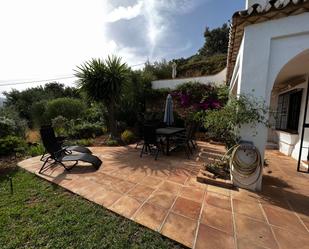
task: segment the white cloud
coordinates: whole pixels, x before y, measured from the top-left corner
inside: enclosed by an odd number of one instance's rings
[[[121,20],[126,20],[141,16],[145,17],[145,25],[146,35],[148,39],[149,44],[148,48],[149,52],[148,57],[151,60],[155,59],[154,57],[154,53],[157,47],[157,44],[163,40],[165,36],[170,35],[173,31],[170,25],[169,17],[174,14],[187,13],[191,11],[199,5],[203,0],[194,0],[196,1],[188,0],[139,0],[137,3],[131,6],[123,7],[125,6],[120,6],[114,9],[108,16],[109,22],[115,22]]]
[[[143,2],[141,1],[136,4],[136,5],[125,7],[121,6],[117,8],[116,8],[108,14],[107,18],[107,22],[115,22],[124,19],[128,20],[136,17],[140,15],[142,10]]]
[[[162,55],[159,44],[166,44],[168,39],[164,39],[174,32],[171,24],[172,15],[192,11],[199,2],[208,0],[138,0],[130,6],[118,6],[112,10],[112,0],[94,0],[90,1],[84,0],[26,0],[12,0],[8,1],[0,1],[0,66],[1,70],[0,79],[0,85],[7,81],[18,81],[22,79],[47,79],[59,76],[72,74],[76,66],[93,57],[105,58],[109,54],[115,54],[121,56],[130,65],[138,64],[147,60],[155,60]],[[126,46],[125,42],[120,42],[107,31],[107,25],[111,25],[120,20],[131,20],[137,17],[145,18],[139,31],[147,39],[143,48]],[[11,89],[0,86],[0,91]],[[172,49],[168,49],[170,53],[174,53]],[[19,88],[32,85],[18,86]]]

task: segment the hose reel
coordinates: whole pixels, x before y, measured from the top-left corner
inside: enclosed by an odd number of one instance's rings
[[[261,175],[263,170],[261,156],[257,148],[250,142],[242,142],[232,148],[231,147],[230,168],[231,174],[234,182],[236,182],[242,185],[247,186],[255,184],[259,179]]]

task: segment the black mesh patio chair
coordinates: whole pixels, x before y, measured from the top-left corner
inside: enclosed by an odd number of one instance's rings
[[[144,135],[143,135],[144,133],[143,128],[145,120],[144,118],[144,114],[140,113],[139,112],[138,119],[136,126],[137,127],[136,131],[136,135],[138,139],[138,141],[135,148],[136,149],[141,145],[143,145],[143,139]]]
[[[178,134],[175,136],[174,140],[187,140],[190,147],[189,147],[191,152],[191,146],[193,150],[197,148],[197,146],[195,134],[198,128],[198,123],[194,122],[191,122],[186,128],[185,132]]]
[[[79,161],[86,162],[92,164],[97,170],[101,166],[102,162],[99,158],[89,153],[84,153],[72,154],[72,151],[67,150],[67,148],[62,147],[58,141],[55,136],[51,136],[50,130],[43,127],[40,131],[42,141],[46,151],[48,155],[44,157],[44,162],[39,172],[40,174],[45,169],[49,167],[54,164],[59,164],[67,170],[71,170],[75,166],[77,165]],[[74,164],[69,166],[65,165],[64,162],[74,162]]]
[[[53,127],[50,125],[44,125],[46,126],[42,126],[40,130],[42,130],[47,138],[50,140],[56,140],[57,143],[64,149],[66,149],[66,151],[70,152],[74,151],[75,152],[92,154],[92,153],[88,148],[81,146],[63,146],[63,142],[64,143],[66,138],[64,137],[59,137],[61,136],[56,137]],[[40,160],[43,161],[45,161],[45,157],[48,156],[48,151],[47,153],[46,149]]]
[[[175,137],[172,141],[172,142],[175,147],[175,149],[178,149],[183,148],[185,152],[188,159],[190,159],[190,154],[193,154],[192,150],[190,146],[190,141],[186,135],[185,136],[181,136]]]
[[[176,149],[183,148],[185,152],[188,159],[190,159],[190,155],[192,154],[193,156],[193,150],[197,148],[197,145],[195,141],[195,133],[197,125],[194,123],[190,123],[186,128],[186,130],[182,133],[177,134],[175,137],[173,137],[171,141],[172,143],[176,148]]]
[[[199,123],[195,122],[194,122],[190,125],[192,125],[191,130],[189,137],[190,142],[192,145],[195,150],[197,148],[196,135],[197,130],[198,132],[199,127]]]
[[[158,155],[160,151],[163,151],[163,145],[162,147],[163,141],[157,136],[156,131],[156,126],[150,125],[145,125],[143,129],[144,131],[144,141],[142,149],[140,156],[141,158],[143,155],[144,154],[154,154],[155,156],[155,160],[157,160]]]

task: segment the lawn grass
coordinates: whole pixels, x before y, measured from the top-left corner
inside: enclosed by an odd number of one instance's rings
[[[92,203],[57,186],[40,179],[35,176],[20,169],[15,169],[8,173],[13,179],[14,192],[11,196],[7,176],[0,175],[0,249],[17,248],[57,248],[66,249],[70,248],[75,249],[80,248],[84,249],[105,248],[185,248],[182,246],[164,237],[157,233],[139,225],[129,220],[119,216],[96,204]]]

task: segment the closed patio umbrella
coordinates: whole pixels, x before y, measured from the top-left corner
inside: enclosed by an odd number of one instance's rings
[[[165,111],[164,118],[164,122],[165,122],[167,126],[171,126],[174,122],[173,111],[173,104],[172,97],[169,93],[166,99]]]

